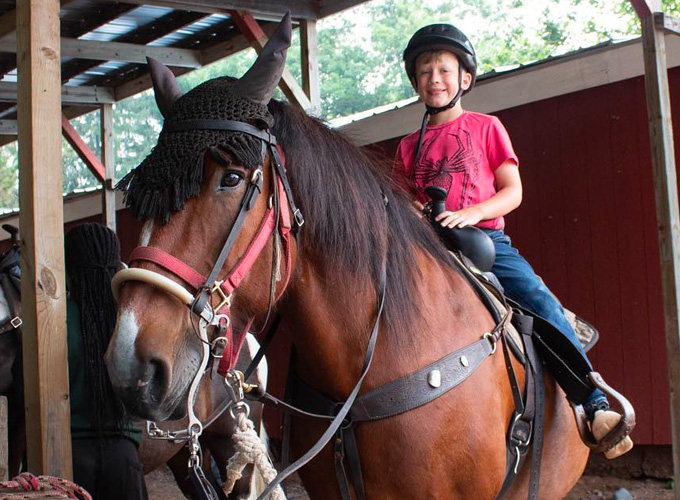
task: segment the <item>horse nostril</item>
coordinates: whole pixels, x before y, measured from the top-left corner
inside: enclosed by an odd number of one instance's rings
[[[148,364],[145,370],[143,378],[138,381],[138,386],[142,393],[145,394],[149,402],[156,404],[162,402],[166,396],[169,390],[169,370],[166,363],[158,359],[152,359]]]

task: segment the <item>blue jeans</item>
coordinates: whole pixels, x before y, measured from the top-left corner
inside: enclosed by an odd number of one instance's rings
[[[493,230],[481,228],[491,237],[494,244],[496,253],[496,260],[491,270],[496,276],[502,285],[507,296],[528,310],[533,312],[547,320],[576,346],[586,360],[588,359],[573,328],[565,316],[563,307],[557,299],[537,275],[531,266],[512,245],[510,237],[501,230]],[[608,407],[607,398],[602,391],[596,388],[582,405],[590,419],[596,410]]]

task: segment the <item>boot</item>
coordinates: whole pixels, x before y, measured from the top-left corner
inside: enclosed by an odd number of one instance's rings
[[[608,410],[598,410],[595,413],[591,426],[591,432],[596,441],[599,442],[618,424],[622,417],[619,413]],[[612,447],[604,452],[606,459],[614,459],[626,453],[632,449],[633,443],[630,436],[626,436]]]

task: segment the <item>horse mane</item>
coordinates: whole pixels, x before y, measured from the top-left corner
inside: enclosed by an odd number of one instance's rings
[[[420,313],[412,301],[412,292],[421,273],[416,264],[415,253],[420,249],[454,270],[455,264],[431,227],[416,216],[405,193],[390,180],[391,158],[379,157],[356,147],[341,133],[328,127],[318,119],[309,116],[298,107],[272,100],[268,108],[276,120],[272,129],[283,149],[290,181],[297,196],[295,200],[305,217],[305,224],[300,233],[300,249],[303,254],[316,257],[326,276],[343,285],[348,281],[334,280],[353,272],[355,276],[370,276],[377,291],[383,257],[387,255],[387,282],[383,320],[389,329],[406,329]]]

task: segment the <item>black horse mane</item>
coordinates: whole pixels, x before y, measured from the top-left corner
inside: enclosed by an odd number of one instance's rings
[[[316,257],[325,268],[325,274],[341,287],[347,282],[338,279],[350,272],[358,276],[371,276],[377,290],[383,257],[387,254],[387,287],[383,320],[390,329],[405,328],[419,312],[415,309],[411,294],[420,275],[414,255],[416,249],[420,248],[445,265],[454,268],[451,258],[431,228],[415,215],[404,192],[394,186],[389,177],[391,159],[379,158],[356,147],[344,136],[298,108],[272,99],[269,108],[275,119],[273,131],[284,151],[289,174],[297,204],[305,216],[305,224],[300,233],[301,252]]]

